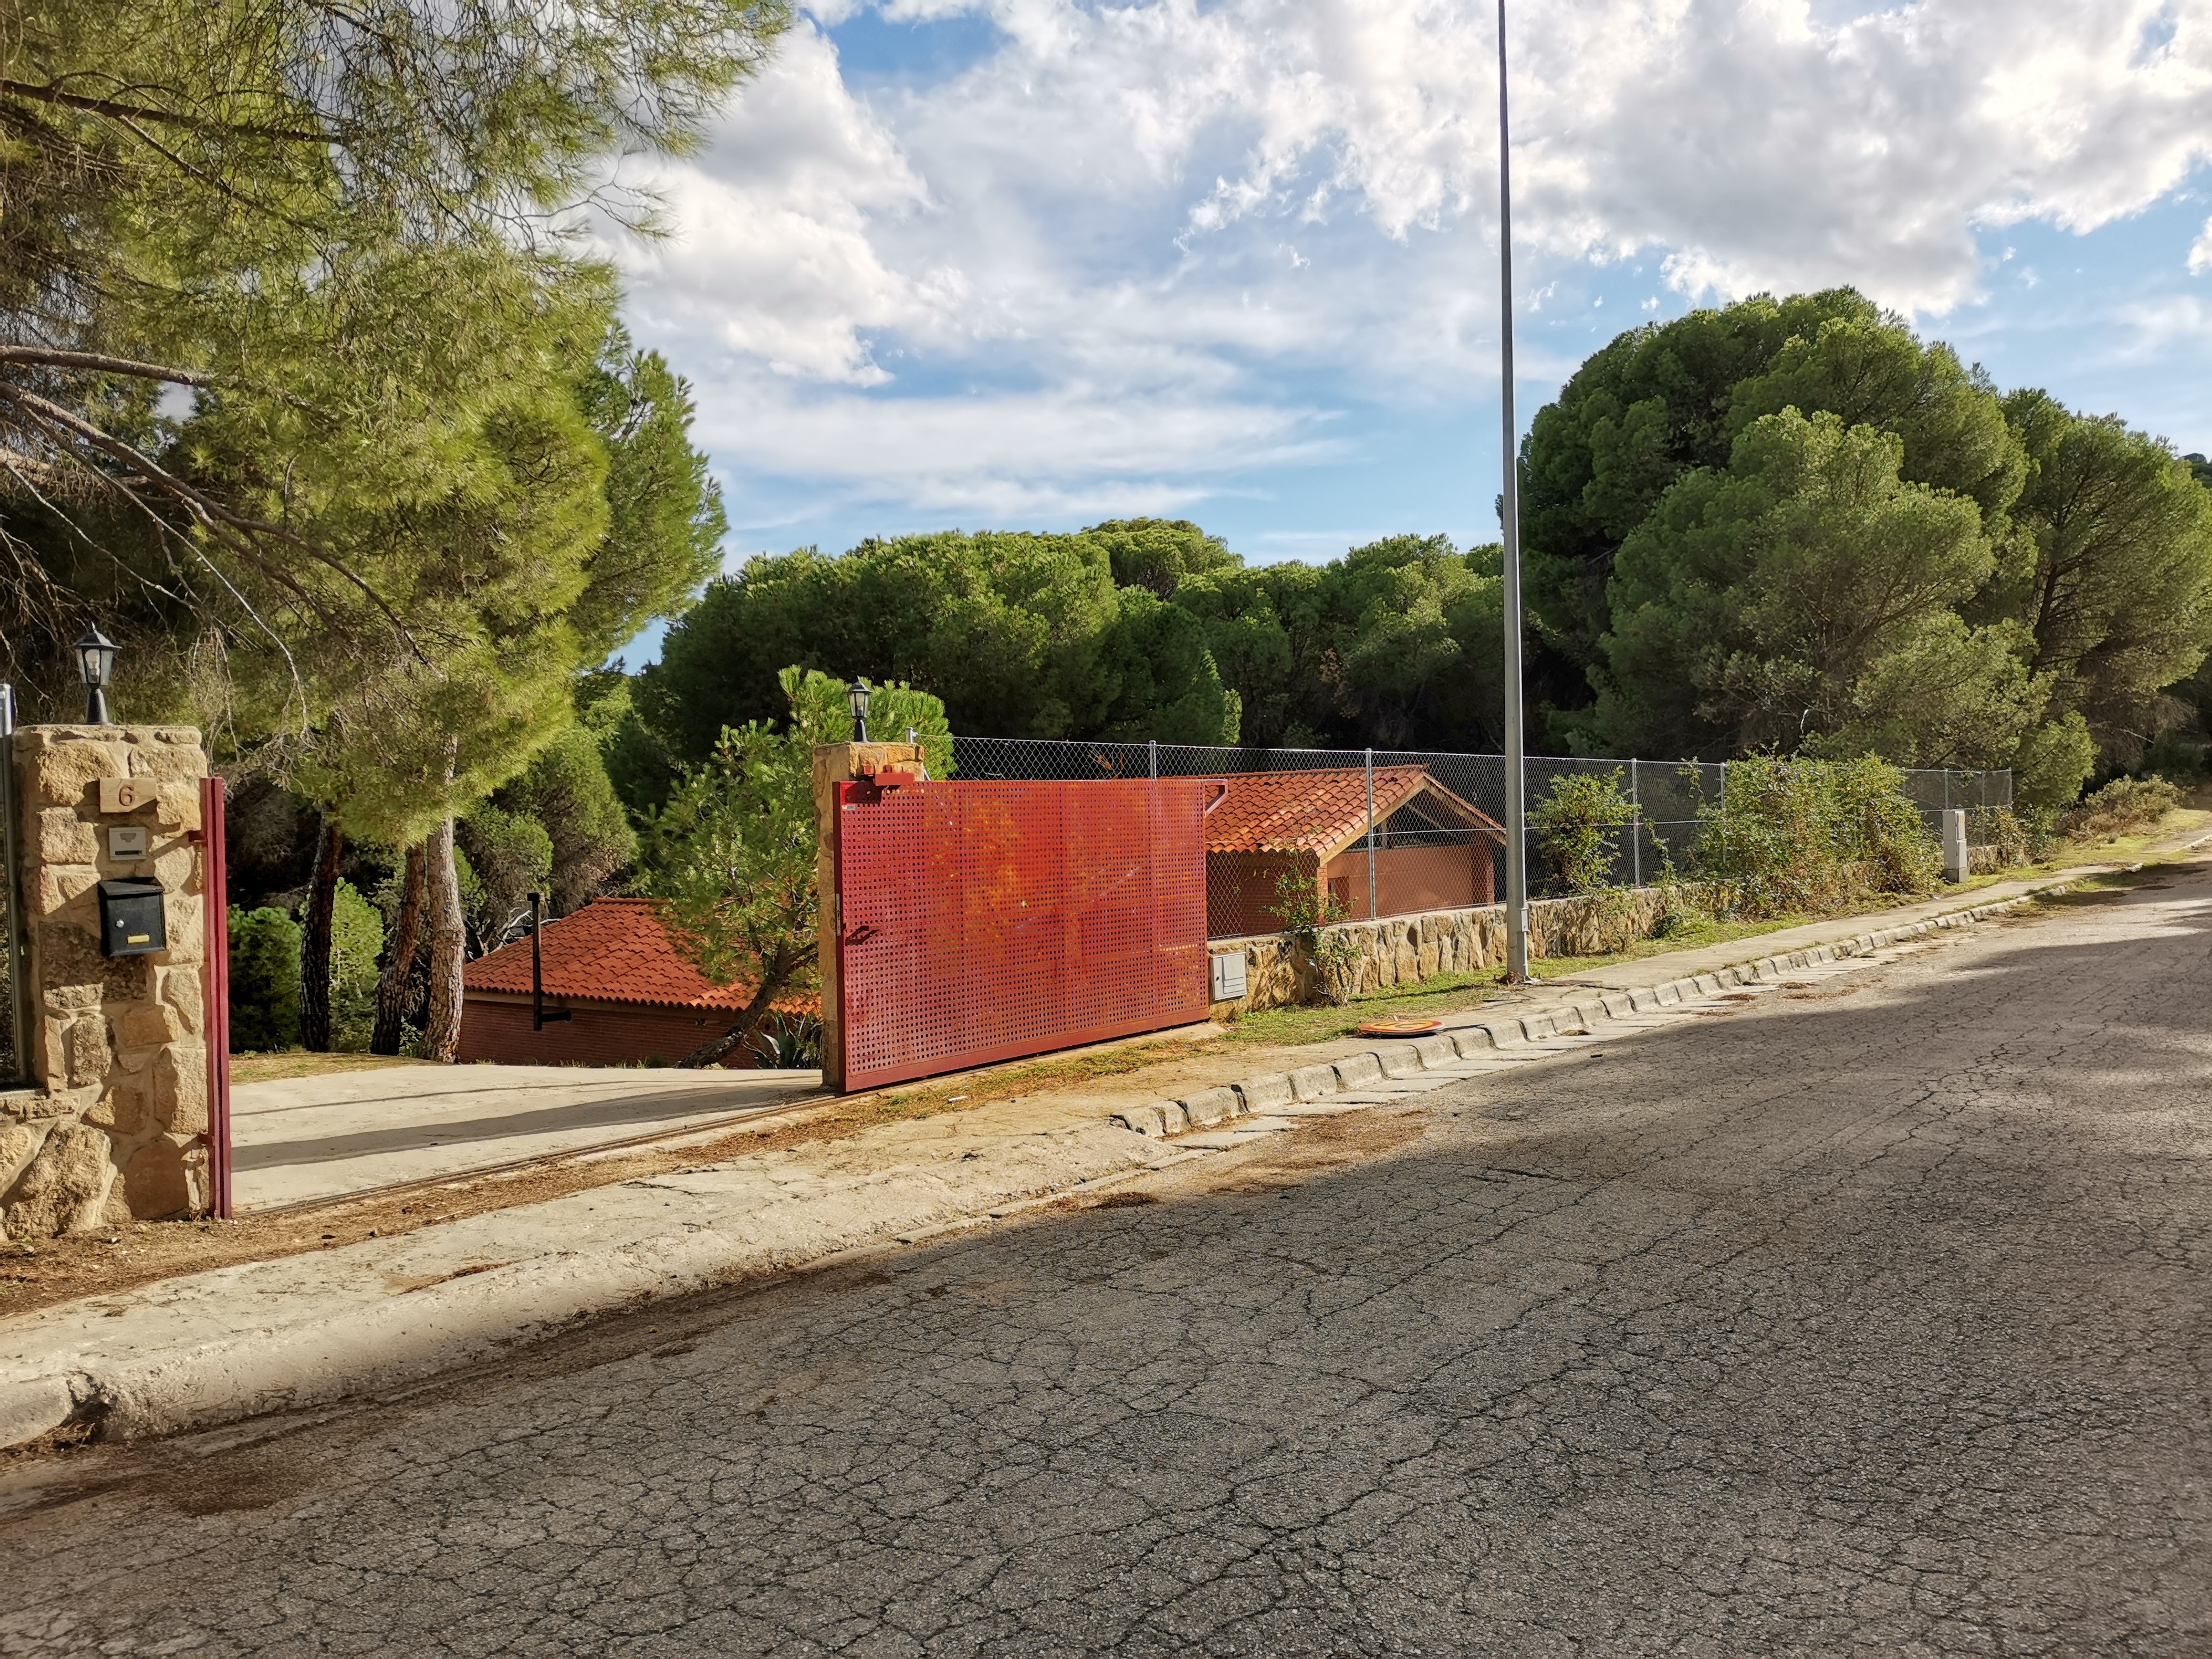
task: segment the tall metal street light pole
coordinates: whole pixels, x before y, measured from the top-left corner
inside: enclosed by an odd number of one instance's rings
[[[1525,777],[1522,717],[1522,616],[1517,490],[1517,423],[1516,416],[1506,18],[1505,0],[1498,0],[1503,470],[1502,506],[1504,594],[1507,978],[1517,981],[1528,978],[1528,959]]]

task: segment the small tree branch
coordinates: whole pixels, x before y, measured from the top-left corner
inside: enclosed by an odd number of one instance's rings
[[[205,386],[213,384],[208,378],[188,371],[93,353],[52,349],[34,346],[0,345],[0,363],[18,363],[155,380],[194,387]]]
[[[198,132],[226,133],[307,143],[326,144],[339,142],[338,136],[331,132],[235,122],[162,110],[155,107],[72,94],[50,85],[36,85],[0,78],[0,94],[29,100],[125,121],[149,121]]]
[[[267,535],[288,544],[327,568],[368,599],[419,658],[422,654],[405,623],[371,585],[337,558],[285,527],[234,513],[130,446],[44,398],[0,381],[0,394],[46,423],[58,426],[116,459],[176,499],[226,545],[322,616],[328,611],[294,581],[258,555],[245,538],[247,534]]]

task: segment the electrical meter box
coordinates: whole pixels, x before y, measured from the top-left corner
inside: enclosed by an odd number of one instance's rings
[[[112,958],[160,952],[167,948],[164,891],[159,881],[112,878],[98,883],[102,955]]]
[[[1211,955],[1211,1000],[1215,1002],[1240,1000],[1246,996],[1248,988],[1246,959],[1243,951]]]

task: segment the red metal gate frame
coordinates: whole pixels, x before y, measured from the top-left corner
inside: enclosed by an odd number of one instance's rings
[[[226,1221],[234,1218],[229,1048],[229,1001],[225,784],[219,776],[203,779],[200,788],[203,903],[204,916],[204,1023],[207,1053],[209,1178],[212,1214]]]
[[[870,1070],[857,1066],[848,1012],[854,978],[850,949],[875,935],[866,916],[855,922],[844,830],[848,808],[875,805],[890,791],[871,781],[840,781],[832,786],[833,848],[836,907],[836,1018],[841,1024],[836,1046],[838,1075],[827,1080],[840,1091],[887,1085],[1205,1020],[1209,1008],[1204,914],[1205,869],[1202,834],[1193,829],[1195,911],[1189,944],[1193,958],[1185,1000],[1163,1004],[1157,1014],[1139,1018],[1075,1024],[1054,1030],[1047,1041],[1019,1040],[955,1051],[916,1062]],[[973,781],[906,785],[918,792],[971,790],[994,787]],[[1163,790],[1203,789],[1202,780],[1148,781],[1152,799]],[[1101,783],[1037,783],[1020,786],[1030,790],[1097,788]]]

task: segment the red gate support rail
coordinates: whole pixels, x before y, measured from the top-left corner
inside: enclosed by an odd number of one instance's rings
[[[209,1176],[212,1213],[220,1219],[233,1219],[226,832],[224,781],[218,776],[202,780],[200,795],[205,948],[204,981],[207,1055]]]

